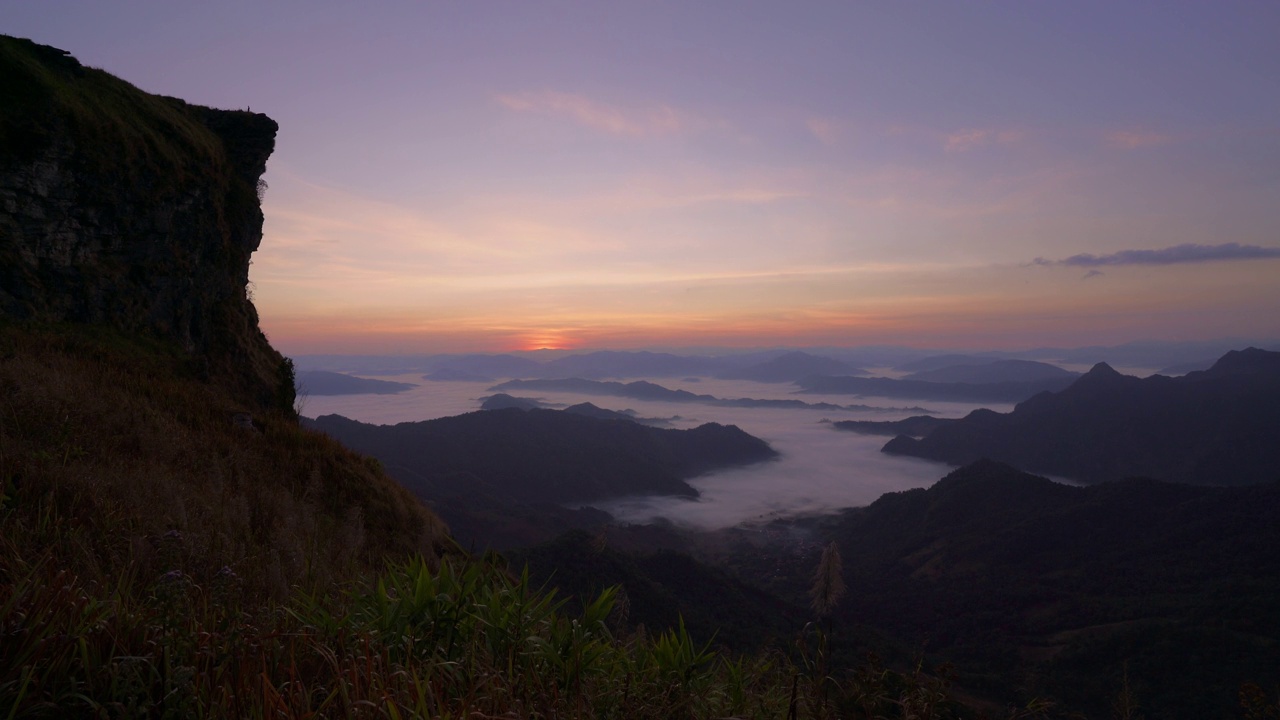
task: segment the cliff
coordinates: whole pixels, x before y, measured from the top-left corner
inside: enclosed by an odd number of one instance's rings
[[[0,200],[0,317],[42,324],[65,322],[103,325],[173,341],[183,348],[203,376],[230,385],[250,403],[291,409],[293,399],[292,366],[268,344],[246,291],[250,258],[262,239],[263,216],[259,206],[260,180],[274,146],[277,124],[263,114],[209,109],[146,93],[102,71],[85,67],[62,50],[0,35]]]
[[[300,427],[295,414],[292,364],[269,345],[246,291],[250,259],[263,237],[257,185],[274,146],[277,124],[262,114],[204,108],[143,92],[103,71],[87,68],[58,49],[0,35],[0,409],[0,547],[0,581],[49,568],[72,572],[88,581],[121,576],[149,579],[173,570],[210,584],[223,567],[236,574],[248,598],[285,597],[300,584],[320,589],[381,565],[390,557],[443,554],[454,548],[442,523],[369,460]],[[44,565],[27,567],[23,559],[42,557]]]

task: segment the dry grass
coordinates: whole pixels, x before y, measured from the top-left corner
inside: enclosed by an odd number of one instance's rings
[[[678,633],[619,641],[604,624],[612,605],[611,591],[575,619],[561,615],[558,603],[502,570],[469,560],[456,550],[439,520],[381,472],[377,464],[299,426],[282,411],[256,409],[200,378],[184,356],[168,346],[91,328],[33,329],[0,324],[0,623],[0,717],[481,717],[517,711],[523,717],[693,717],[701,709],[780,705],[779,695],[745,687],[783,688],[773,662],[727,663]],[[233,418],[254,411],[252,429],[235,424]],[[616,694],[618,683],[635,684],[635,693]]]
[[[832,678],[802,642],[797,666],[782,653],[734,660],[695,645],[682,627],[651,634],[619,624],[611,588],[573,617],[526,579],[459,553],[441,522],[369,460],[300,427],[286,411],[249,406],[224,388],[200,379],[201,370],[170,346],[89,327],[27,328],[0,323],[0,717],[195,718],[783,718],[949,716],[944,686],[867,667]],[[235,424],[236,414],[254,412],[252,429]]]
[[[241,579],[249,596],[285,598],[294,586],[320,592],[390,558],[421,553],[434,557],[451,546],[445,526],[368,459],[351,452],[325,436],[303,430],[282,412],[249,407],[215,386],[199,381],[178,352],[98,330],[29,331],[11,327],[0,331],[0,481],[9,486],[5,523],[9,532],[22,538],[26,557],[45,556],[89,582],[102,582],[125,571],[151,577],[177,570],[204,584],[227,567]],[[239,413],[253,413],[254,429],[239,427],[232,421]]]

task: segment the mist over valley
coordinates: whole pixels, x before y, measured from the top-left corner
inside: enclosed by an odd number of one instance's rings
[[[707,530],[829,513],[869,504],[886,493],[928,486],[950,471],[947,464],[880,452],[886,438],[837,431],[837,423],[897,421],[922,416],[944,420],[960,418],[979,408],[1008,413],[1013,403],[956,402],[936,399],[905,405],[902,399],[799,392],[801,382],[764,382],[703,376],[637,378],[634,371],[655,358],[662,368],[678,367],[683,372],[717,367],[716,359],[640,353],[595,353],[587,356],[597,376],[625,378],[625,382],[578,379],[421,380],[421,374],[409,372],[375,377],[381,381],[419,384],[394,395],[360,394],[303,398],[303,413],[310,417],[336,414],[362,422],[386,425],[454,416],[477,411],[488,398],[510,398],[489,406],[565,408],[587,405],[604,411],[659,421],[663,427],[690,429],[709,422],[735,426],[767,443],[780,454],[776,460],[709,472],[687,480],[698,492],[698,498],[636,495],[592,502],[620,523],[669,522],[688,529]],[[524,376],[555,374],[516,356],[435,358],[428,369],[431,373],[469,368],[520,370]],[[735,361],[745,366],[779,367],[778,359],[800,359],[806,365],[828,367],[835,363],[810,354],[777,352]],[[981,357],[968,360],[967,370],[990,365],[983,379],[999,381],[1001,368],[1011,361]],[[1025,377],[1027,366],[1037,364],[1041,375],[1057,372],[1069,378],[1075,375],[1042,363],[1012,364]],[[961,372],[966,362],[947,359],[932,370]],[[394,359],[362,359],[363,367],[391,367]],[[557,361],[557,367],[585,366],[569,355]],[[612,373],[603,359],[619,361]],[[342,366],[338,359],[326,359],[329,367]]]

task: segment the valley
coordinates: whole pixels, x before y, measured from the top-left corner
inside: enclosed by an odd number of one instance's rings
[[[690,403],[686,395],[793,399],[797,385],[692,377],[647,381],[686,391],[672,400],[601,396],[595,386],[570,383],[434,383],[395,399],[352,396],[317,400],[326,410],[388,423],[411,414],[414,392],[422,413],[469,411],[496,389],[517,391],[546,408],[567,408],[583,401],[688,428],[710,421],[738,426],[778,450],[778,459],[691,477],[697,497],[635,493],[546,509],[521,508],[522,522],[492,522],[504,512],[482,494],[435,504],[465,543],[485,547],[484,527],[503,526],[488,545],[582,603],[606,583],[622,586],[643,623],[662,624],[682,616],[694,636],[741,650],[767,646],[786,634],[779,618],[803,618],[810,584],[824,545],[835,540],[844,558],[846,582],[856,589],[836,612],[844,642],[835,649],[840,663],[855,665],[870,650],[894,664],[910,663],[919,652],[954,663],[958,689],[1012,705],[1047,696],[1092,713],[1107,713],[1110,693],[1130,678],[1143,693],[1145,707],[1160,717],[1210,717],[1234,708],[1238,677],[1256,677],[1280,658],[1280,627],[1265,618],[1280,617],[1280,570],[1270,548],[1280,545],[1270,518],[1280,507],[1276,482],[1237,488],[1202,488],[1150,480],[1123,480],[1086,488],[1064,477],[1052,482],[985,459],[959,469],[890,452],[906,438],[884,441],[899,432],[926,438],[986,416],[1018,418],[1022,405],[978,406],[932,399],[924,416],[876,397],[857,397],[860,409],[849,409],[848,396],[804,394],[809,403],[844,404],[842,409]],[[1252,364],[1225,359],[1238,383],[1254,367],[1262,384],[1274,382],[1269,353],[1246,355]],[[1200,672],[1197,664],[1165,656],[1170,641],[1199,658],[1212,657],[1215,669],[1190,685],[1169,680]],[[1126,378],[1129,385],[1181,388],[1188,380]],[[1026,405],[1050,407],[1056,396],[1048,393]],[[484,505],[483,523],[466,509]],[[1130,399],[1130,412],[1141,413],[1142,403]],[[1065,389],[1063,401],[1087,390]],[[1078,415],[1077,425],[1102,427]],[[683,581],[669,574],[678,565]]]

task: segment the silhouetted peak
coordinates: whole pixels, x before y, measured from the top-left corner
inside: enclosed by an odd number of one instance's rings
[[[1006,463],[983,458],[951,472],[927,491],[935,502],[942,502],[978,513],[991,504],[1007,504],[1011,502],[1041,502],[1059,495],[1067,486],[1058,484],[1043,477],[1028,473]]]
[[[1206,373],[1213,375],[1269,374],[1280,374],[1280,352],[1265,351],[1254,347],[1250,347],[1243,350],[1237,350],[1229,351],[1218,360]]]
[[[1105,362],[1097,362],[1084,377],[1120,377],[1121,374]]]
[[[1125,380],[1139,382],[1137,377],[1127,376],[1117,371],[1105,362],[1099,362],[1070,386],[1067,390],[1077,392],[1083,389],[1114,388]]]
[[[481,409],[488,411],[507,409],[513,408],[521,410],[529,410],[541,407],[541,403],[533,399],[516,397],[503,393],[499,393],[484,399],[481,405]]]

